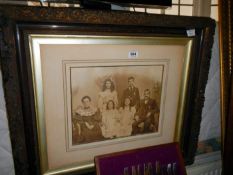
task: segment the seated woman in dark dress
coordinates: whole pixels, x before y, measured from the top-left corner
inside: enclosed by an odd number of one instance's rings
[[[103,138],[100,126],[101,118],[100,114],[97,108],[92,106],[91,105],[91,98],[88,96],[84,96],[81,101],[82,101],[83,106],[78,108],[75,113],[73,120],[79,125],[80,129],[79,133],[76,139],[75,139],[77,144],[80,143],[85,143],[97,141],[102,140]]]

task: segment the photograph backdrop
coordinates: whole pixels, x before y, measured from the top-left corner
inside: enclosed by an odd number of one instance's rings
[[[148,88],[151,92],[151,97],[156,100],[159,106],[160,99],[160,95],[161,91],[160,89],[163,77],[163,65],[145,65],[147,66],[139,65],[135,66],[129,65],[131,66],[118,66],[100,67],[102,66],[96,67],[79,67],[71,68],[71,77],[72,99],[72,108],[74,112],[77,107],[82,105],[81,101],[82,97],[87,95],[91,97],[93,105],[97,106],[98,99],[98,95],[102,90],[104,82],[108,78],[112,80],[115,86],[115,90],[117,91],[118,97],[118,101],[121,102],[122,100],[123,91],[128,87],[128,78],[132,76],[136,79],[134,81],[136,86],[139,90],[140,98],[143,99],[143,91]]]

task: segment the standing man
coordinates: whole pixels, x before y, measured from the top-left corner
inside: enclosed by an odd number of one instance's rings
[[[128,88],[124,90],[122,100],[122,106],[124,103],[125,98],[129,98],[130,100],[130,105],[131,107],[135,107],[136,110],[138,110],[140,104],[140,100],[139,91],[137,87],[135,87],[135,78],[131,76],[131,77],[128,78]]]
[[[146,133],[150,132],[154,132],[158,130],[158,125],[159,109],[157,104],[155,100],[150,98],[150,90],[148,89],[147,88],[144,92],[144,97],[141,101],[140,103],[140,107],[136,113],[135,116],[133,126],[133,130],[132,134]]]

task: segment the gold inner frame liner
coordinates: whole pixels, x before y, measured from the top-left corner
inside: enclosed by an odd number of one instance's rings
[[[76,171],[82,173],[94,168],[94,163],[90,163],[82,165],[74,165],[66,166],[58,169],[48,170],[48,159],[46,137],[46,126],[44,112],[43,87],[42,73],[41,71],[40,44],[94,44],[102,45],[104,44],[119,45],[181,45],[185,46],[185,55],[183,68],[180,88],[179,93],[177,116],[174,137],[174,141],[179,142],[181,134],[181,130],[184,116],[184,108],[186,101],[187,84],[189,77],[190,60],[191,56],[191,50],[193,42],[193,38],[171,37],[142,37],[120,36],[91,36],[57,35],[40,35],[31,34],[29,37],[29,43],[32,71],[34,93],[35,101],[36,117],[38,136],[39,150],[41,171],[43,175],[55,175],[67,173]]]

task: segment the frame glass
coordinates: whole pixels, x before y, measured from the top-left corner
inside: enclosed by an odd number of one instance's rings
[[[4,34],[7,30],[9,35],[4,35],[3,45],[8,45],[15,40],[17,44],[10,48],[4,47],[1,52],[2,57],[14,57],[2,63],[4,65],[3,74],[10,128],[16,169],[22,174],[50,174],[79,173],[94,172],[94,157],[103,154],[139,148],[178,141],[187,165],[191,164],[194,158],[200,125],[202,107],[204,102],[204,92],[207,79],[214,27],[214,22],[207,18],[178,17],[155,15],[145,16],[139,13],[125,12],[90,11],[78,9],[60,8],[51,8],[50,16],[45,17],[49,9],[35,7],[19,7],[9,6],[11,13],[7,10],[0,8],[3,14],[2,20],[14,22],[1,26]],[[17,150],[21,146],[25,151],[24,156],[19,156]],[[15,119],[15,111],[17,107],[17,120],[11,120],[11,117]],[[16,129],[14,123],[18,120],[22,121],[18,123]],[[7,82],[18,83],[15,87]],[[19,158],[23,164],[17,163]],[[162,23],[166,18],[167,24]],[[13,51],[17,48],[17,54]],[[16,91],[10,90],[16,87]],[[14,99],[20,96],[20,100]]]

